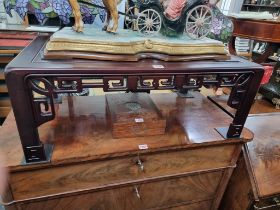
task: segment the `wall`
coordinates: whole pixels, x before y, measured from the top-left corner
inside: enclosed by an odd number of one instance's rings
[[[4,15],[5,17],[4,9],[3,0],[0,0],[0,18],[1,16],[0,20]]]
[[[221,3],[221,7],[220,5],[221,10],[221,12],[222,10],[225,15],[232,13],[237,13],[241,11],[241,8],[244,0],[222,0]]]
[[[0,0],[0,19],[3,18],[5,18],[9,24],[21,24],[22,22],[21,18],[19,17],[17,13],[12,10],[12,15],[14,16],[10,17],[5,13],[4,5],[3,4],[3,0]]]

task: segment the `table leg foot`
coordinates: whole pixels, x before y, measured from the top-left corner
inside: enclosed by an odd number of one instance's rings
[[[54,146],[53,144],[43,144],[39,146],[33,146],[24,148],[25,158],[24,157],[20,165],[27,165],[34,164],[47,163],[51,162],[51,159]]]
[[[240,136],[230,137],[228,137],[228,132],[229,128],[227,127],[218,127],[220,128],[215,128],[216,131],[225,139],[231,139],[236,138],[234,139],[242,138]]]
[[[194,92],[193,91],[185,89],[182,89],[177,91],[177,95],[181,98],[194,98],[193,94],[190,92]]]

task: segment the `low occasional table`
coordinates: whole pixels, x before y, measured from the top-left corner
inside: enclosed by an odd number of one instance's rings
[[[199,88],[203,85],[210,87],[214,85],[220,87],[233,87],[228,101],[228,105],[237,110],[233,121],[225,127],[215,129],[225,138],[239,138],[251,106],[263,75],[263,68],[259,65],[236,57],[232,57],[228,60],[224,61],[210,61],[176,62],[167,62],[148,59],[135,62],[122,62],[75,60],[44,60],[42,56],[45,43],[49,40],[49,36],[40,36],[30,45],[14,60],[7,66],[5,74],[20,137],[24,152],[26,163],[35,163],[49,161],[51,157],[52,146],[42,144],[39,137],[37,128],[41,125],[55,118],[56,113],[54,103],[56,97],[62,93],[76,93],[80,92],[85,88],[103,88],[104,92],[115,91],[130,91],[134,92],[141,91],[189,88]],[[100,80],[87,82],[93,78]],[[39,87],[39,83],[44,84]]]
[[[40,36],[6,68],[6,77],[12,103],[15,119],[12,114],[7,119],[1,132],[0,149],[7,159],[7,165],[11,172],[8,190],[4,199],[7,209],[19,208],[31,210],[46,208],[59,209],[144,210],[148,209],[195,210],[217,210],[240,153],[242,146],[253,138],[252,133],[243,127],[263,74],[263,67],[236,57],[221,61],[168,62],[149,59],[141,60],[137,62],[121,62],[78,60],[44,60],[42,56],[45,43],[50,36]],[[199,88],[203,86],[233,87],[228,102],[229,106],[237,110],[233,119],[226,114],[207,99],[199,94],[193,99],[182,98],[174,94],[151,94],[150,97],[166,119],[166,130],[164,135],[114,139],[112,135],[107,111],[108,109],[104,96],[82,97],[62,97],[62,103],[58,103],[62,93],[79,93],[85,88],[103,88],[104,92],[116,91],[149,92],[150,90],[185,89]]]

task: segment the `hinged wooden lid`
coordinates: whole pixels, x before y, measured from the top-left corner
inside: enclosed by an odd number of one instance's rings
[[[113,137],[117,138],[130,137],[147,136],[152,135],[160,135],[165,133],[166,121],[147,93],[126,93],[124,94],[110,94],[106,95],[107,102],[109,111],[111,116],[112,126],[112,133]]]

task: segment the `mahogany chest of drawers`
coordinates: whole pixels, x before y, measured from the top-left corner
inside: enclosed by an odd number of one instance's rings
[[[249,128],[254,132],[254,140],[244,146],[241,157],[238,161],[237,168],[235,169],[231,178],[220,208],[222,210],[263,210],[261,209],[270,210],[278,210],[280,207],[280,184],[279,180],[280,174],[279,159],[280,131],[279,127],[280,123],[280,113],[262,114],[248,117],[246,125]]]
[[[280,175],[279,164],[279,158],[280,152],[279,148],[280,142],[280,113],[273,104],[266,100],[262,99],[258,99],[254,103],[250,111],[250,114],[246,122],[246,127],[250,129],[254,134],[254,140],[246,144],[245,144],[237,164],[237,166],[233,173],[221,203],[220,210],[278,210],[280,207],[280,190],[279,179]],[[234,113],[234,110],[230,108],[226,105],[226,97],[212,98],[220,107],[230,114]]]
[[[39,127],[39,135],[44,143],[54,143],[54,149],[51,162],[28,165],[21,165],[23,155],[18,134],[12,112],[1,129],[0,150],[7,158],[7,164],[11,173],[8,190],[4,200],[7,210],[17,209],[30,210],[90,209],[95,210],[135,210],[158,209],[185,210],[212,210],[217,209],[237,160],[243,144],[251,140],[253,136],[249,130],[243,129],[242,138],[224,139],[214,128],[226,126],[232,119],[207,99],[198,94],[194,99],[179,98],[176,94],[151,94],[152,99],[167,121],[166,131],[164,135],[128,138],[113,138],[112,135],[104,96],[84,97],[65,97],[62,104],[56,106],[57,114],[56,119]]]

